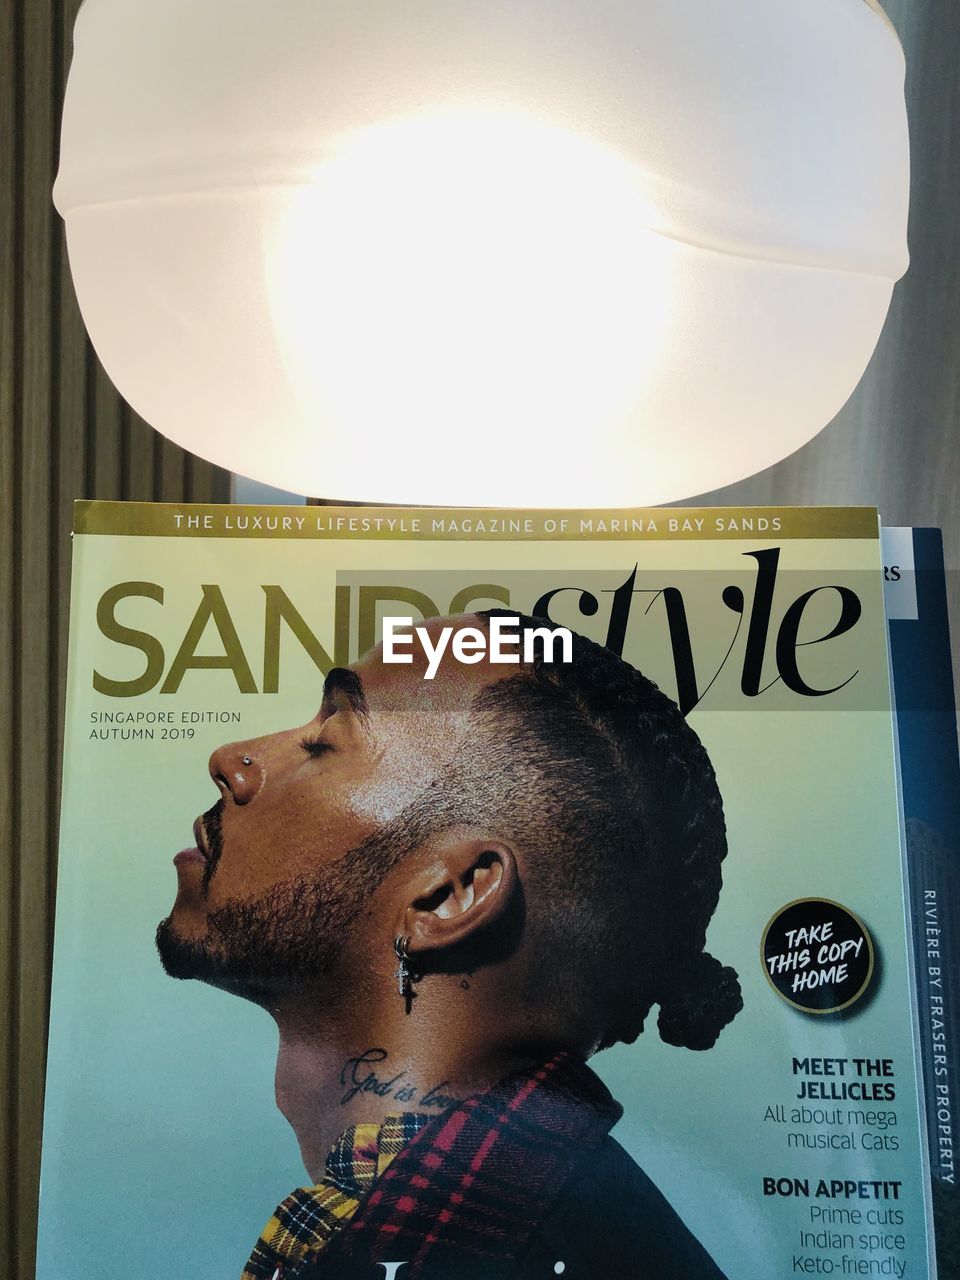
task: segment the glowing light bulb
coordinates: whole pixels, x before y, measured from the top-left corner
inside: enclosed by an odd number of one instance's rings
[[[341,498],[452,504],[608,505],[670,501],[731,481],[776,461],[814,435],[844,403],[873,352],[895,280],[906,266],[907,150],[901,47],[873,0],[838,0],[827,8],[773,0],[657,5],[639,0],[489,0],[484,6],[425,0],[414,9],[383,0],[204,0],[171,0],[148,11],[128,0],[86,0],[77,25],[56,200],[66,219],[73,274],[86,323],[108,372],[136,409],[166,435],[206,458],[279,487]]]

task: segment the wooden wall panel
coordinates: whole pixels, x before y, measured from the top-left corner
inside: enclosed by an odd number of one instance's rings
[[[46,1031],[43,994],[47,978],[47,942],[52,911],[47,870],[54,823],[49,786],[53,756],[50,713],[54,688],[50,676],[55,656],[53,619],[57,607],[50,588],[50,567],[54,557],[51,535],[53,469],[50,464],[59,426],[53,420],[52,282],[54,277],[53,218],[49,200],[39,198],[48,187],[54,152],[53,33],[52,0],[29,0],[21,16],[24,57],[20,67],[30,86],[31,108],[23,114],[18,141],[21,148],[18,198],[21,338],[17,496],[15,511],[21,543],[15,597],[18,682],[14,729],[17,819],[15,894],[16,966],[11,994],[14,1035],[13,1071],[17,1089],[12,1150],[15,1167],[15,1208],[19,1224],[29,1221],[40,1167],[36,1137],[42,1118],[42,1087],[37,1074],[38,1052]],[[18,1229],[13,1255],[18,1272],[30,1265],[30,1232]]]
[[[0,1211],[5,1212],[4,1229],[9,1235],[18,1216],[14,1205],[15,1161],[12,1137],[15,1130],[16,1082],[13,1058],[15,1035],[13,1000],[16,944],[15,867],[13,853],[17,840],[16,817],[12,800],[15,783],[14,720],[17,682],[15,598],[16,590],[15,501],[18,458],[17,439],[10,426],[17,416],[18,388],[18,309],[19,285],[17,228],[19,223],[12,195],[19,184],[19,156],[16,144],[16,122],[20,105],[18,77],[11,73],[16,64],[19,32],[18,15],[8,6],[0,5],[0,189],[8,194],[0,200],[0,462]]]
[[[229,499],[229,477],[170,446],[140,421],[112,390],[87,342],[73,296],[61,228],[50,204],[60,103],[78,0],[0,0],[0,1212],[6,1239],[0,1262],[21,1280],[32,1277],[51,919],[56,865],[55,837],[65,664],[71,506],[74,497],[209,501]],[[761,475],[706,497],[724,503],[878,503],[888,523],[934,523],[944,527],[949,567],[960,571],[960,193],[960,10],[955,0],[890,0],[887,6],[907,51],[914,168],[910,274],[898,288],[880,348],[859,390],[833,424],[796,455]]]
[[[56,163],[62,90],[70,58],[72,26],[80,0],[0,0],[0,1212],[4,1239],[0,1276],[33,1277],[47,1001],[56,870],[56,837],[67,637],[72,502],[76,497],[228,501],[231,478],[164,442],[125,405],[109,383],[86,339],[70,282],[62,227],[49,199]]]

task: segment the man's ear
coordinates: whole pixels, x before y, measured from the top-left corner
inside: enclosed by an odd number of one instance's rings
[[[405,899],[398,934],[407,936],[409,953],[413,955],[453,947],[493,924],[503,916],[517,892],[518,874],[515,855],[508,844],[477,831],[460,829],[433,838],[427,851],[429,860],[405,887]]]

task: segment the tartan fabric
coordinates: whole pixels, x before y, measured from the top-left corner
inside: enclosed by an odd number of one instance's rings
[[[408,1113],[387,1118],[380,1124],[357,1124],[345,1130],[326,1158],[324,1177],[317,1185],[296,1190],[280,1204],[261,1235],[242,1274],[241,1280],[294,1280],[303,1267],[322,1251],[340,1228],[355,1214],[360,1203],[402,1149],[432,1119],[426,1114]]]
[[[404,1280],[412,1280],[426,1267],[429,1274],[457,1274],[458,1266],[496,1260],[501,1275],[525,1251],[549,1207],[556,1201],[578,1163],[596,1151],[623,1110],[585,1063],[565,1053],[540,1066],[509,1078],[490,1090],[458,1104],[419,1132],[386,1169],[325,1256],[333,1266],[336,1256],[375,1263],[405,1260]]]

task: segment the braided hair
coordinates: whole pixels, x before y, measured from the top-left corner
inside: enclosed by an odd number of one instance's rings
[[[647,678],[607,649],[574,632],[572,663],[545,663],[541,654],[515,675],[488,686],[475,695],[472,710],[486,747],[466,750],[457,767],[479,801],[485,796],[530,854],[534,875],[548,892],[540,897],[551,905],[528,922],[558,959],[565,990],[576,990],[598,1017],[598,1047],[636,1039],[653,1004],[659,1006],[658,1031],[665,1042],[698,1050],[708,1049],[743,1006],[737,974],[705,951],[707,927],[717,905],[727,847],[722,801],[709,755],[672,700]],[[519,615],[521,628],[552,627],[546,620]],[[490,610],[479,617],[518,617],[514,611]]]

